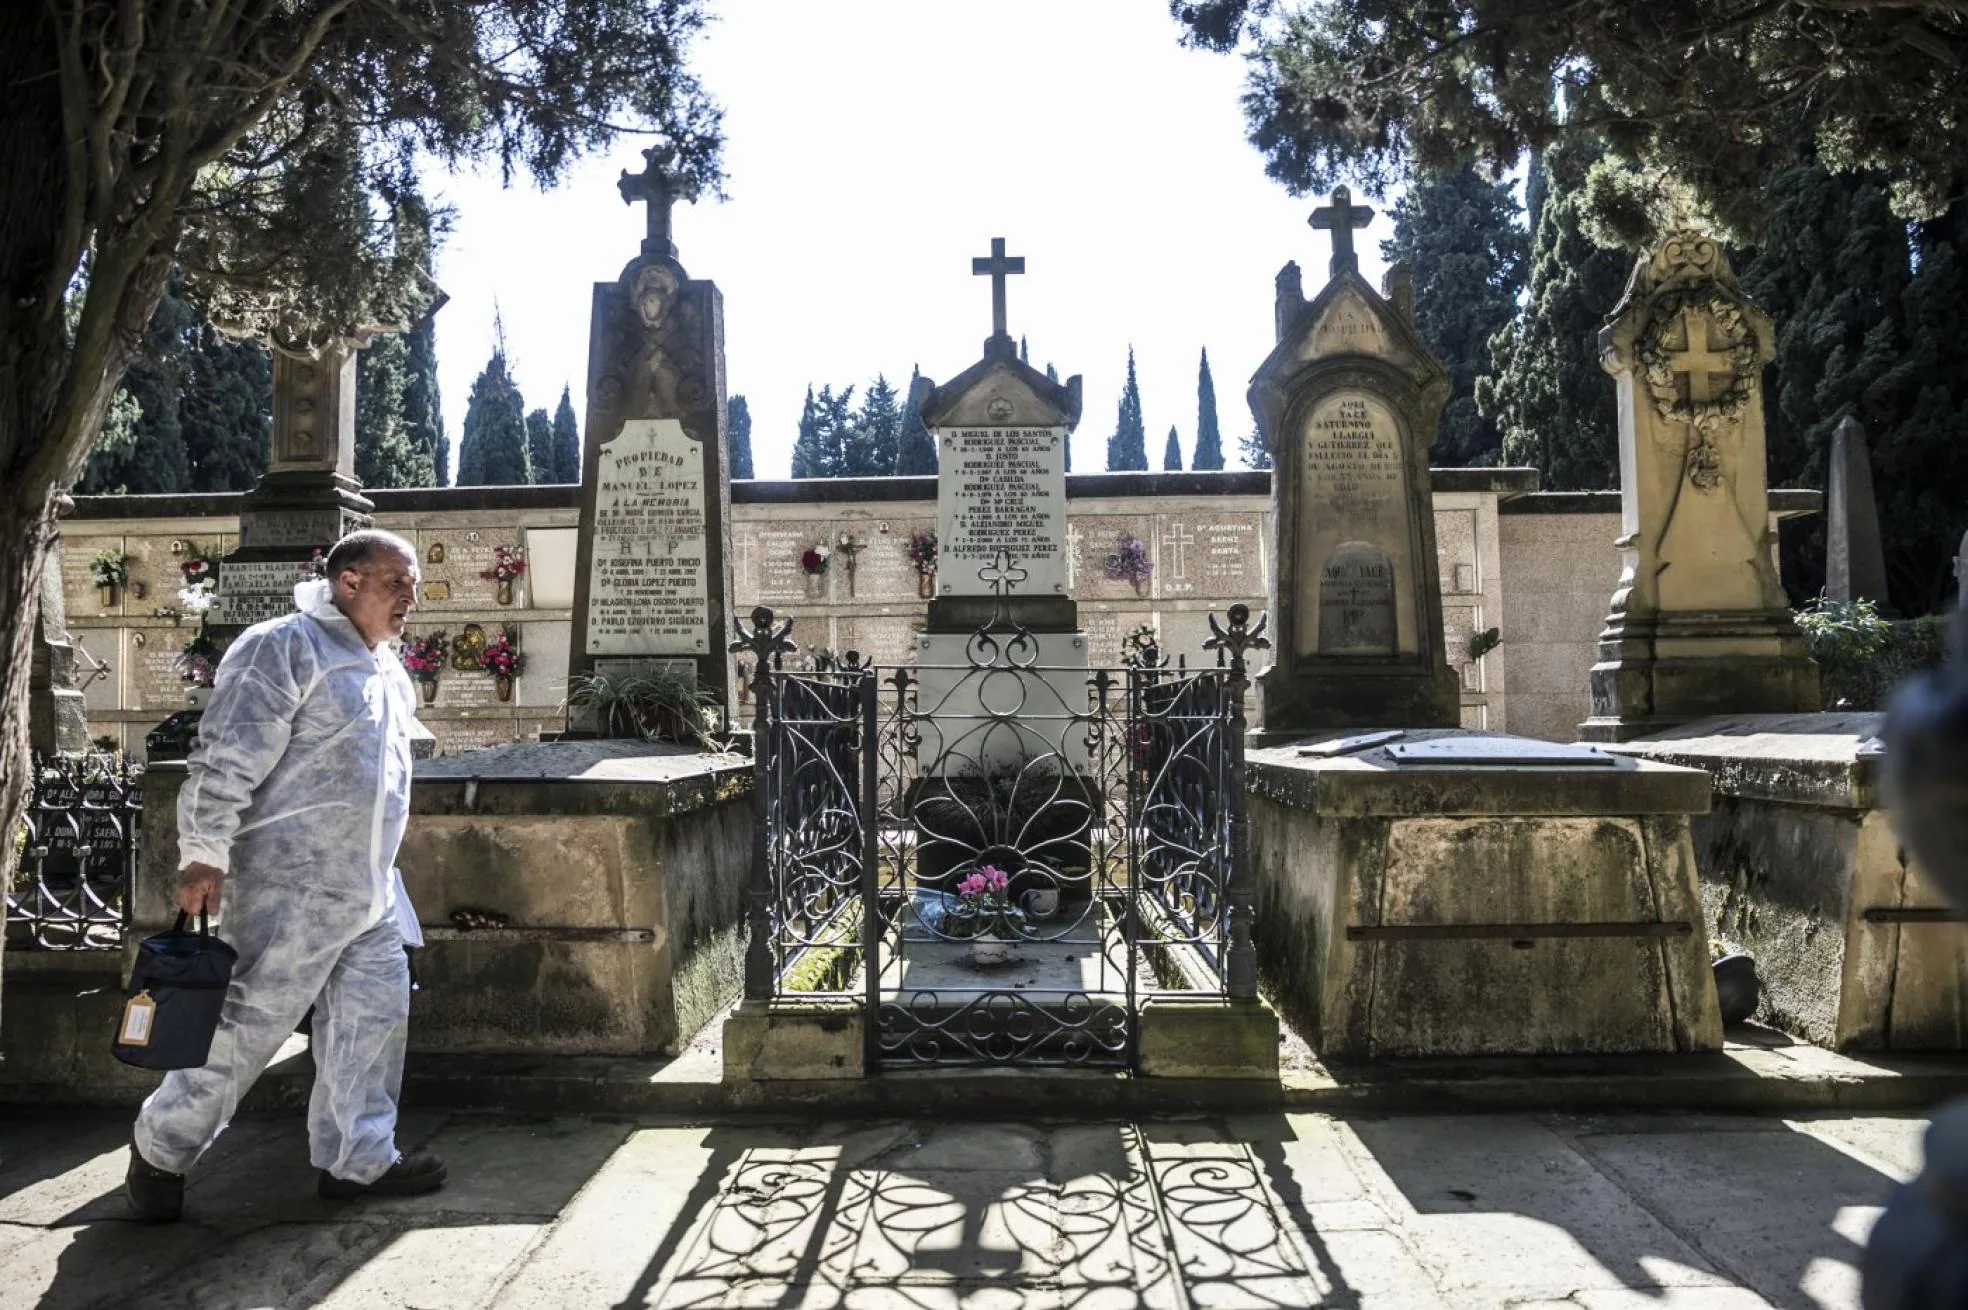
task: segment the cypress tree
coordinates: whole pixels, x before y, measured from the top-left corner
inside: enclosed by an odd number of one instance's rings
[[[532,481],[527,426],[521,394],[509,374],[502,339],[484,369],[473,384],[463,424],[458,466],[458,485],[524,485]]]
[[[1542,163],[1543,200],[1531,256],[1528,302],[1518,319],[1490,340],[1491,372],[1476,383],[1477,410],[1501,433],[1501,458],[1505,464],[1538,466],[1548,489],[1604,489],[1618,486],[1617,415],[1613,380],[1599,366],[1596,332],[1617,303],[1633,261],[1629,253],[1600,248],[1584,233],[1583,207],[1585,175],[1599,152],[1589,146],[1565,139],[1545,152]]]
[[[427,453],[432,470],[432,485],[443,486],[450,483],[450,446],[444,435],[437,372],[433,315],[426,315],[408,334],[407,376],[404,391],[404,409],[409,438],[414,445]]]
[[[272,390],[270,352],[260,343],[229,338],[206,322],[199,328],[178,403],[193,492],[245,491],[251,489],[265,470],[270,454]]]
[[[817,397],[809,386],[793,451],[792,474],[795,478],[843,477],[848,464],[848,445],[854,422],[852,403],[854,387],[850,386],[836,394],[829,385],[823,385]]]
[[[802,479],[823,476],[824,455],[821,446],[816,396],[809,382],[791,455],[791,478]]]
[[[1254,427],[1252,431],[1240,441],[1240,456],[1247,467],[1253,470],[1269,470],[1274,466],[1269,449],[1260,431]]]
[[[436,474],[429,453],[413,441],[406,415],[405,394],[409,379],[409,343],[403,334],[390,333],[377,336],[357,355],[356,410],[356,477],[365,486],[389,488],[433,485]]]
[[[1133,352],[1130,345],[1125,385],[1119,402],[1116,429],[1108,444],[1107,468],[1112,471],[1148,469],[1142,408]]]
[[[144,494],[183,492],[190,488],[190,469],[178,410],[190,340],[201,323],[201,317],[183,293],[182,285],[174,274],[145,328],[141,355],[128,369],[121,388],[136,408],[124,405],[122,416],[135,421],[120,425],[110,442],[99,441],[75,486],[83,494]]]
[[[912,368],[911,384],[904,401],[904,411],[901,419],[896,466],[896,473],[903,475],[930,475],[938,472],[939,460],[935,442],[922,420],[917,393],[920,376],[919,368]]]
[[[1394,237],[1382,243],[1382,254],[1390,261],[1404,261],[1412,268],[1417,333],[1451,376],[1452,390],[1435,437],[1432,462],[1446,467],[1496,464],[1502,443],[1497,425],[1477,412],[1475,380],[1490,370],[1489,340],[1512,323],[1527,272],[1528,240],[1510,182],[1489,182],[1472,168],[1420,173],[1394,208]]]
[[[1206,348],[1201,351],[1198,379],[1198,415],[1195,444],[1190,467],[1199,470],[1221,470],[1224,466],[1224,455],[1221,439],[1216,399]]]
[[[571,402],[571,390],[566,384],[552,420],[552,446],[553,458],[551,481],[558,483],[568,484],[580,482],[581,444],[579,428]]]
[[[886,476],[895,473],[901,421],[900,403],[895,390],[881,374],[864,392],[861,406],[843,433],[843,459],[838,476]]]
[[[727,400],[727,436],[729,452],[730,476],[734,479],[751,479],[756,476],[754,472],[751,433],[752,422],[745,395],[730,395]]]
[[[1169,430],[1162,463],[1162,471],[1181,471],[1183,467],[1181,449],[1177,429],[1173,424]]]
[[[554,465],[553,430],[551,417],[544,408],[535,408],[525,415],[527,438],[529,472],[533,482],[551,482]]]

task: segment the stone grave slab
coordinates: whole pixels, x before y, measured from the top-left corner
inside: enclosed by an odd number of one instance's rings
[[[1527,767],[1575,769],[1621,768],[1622,760],[1592,746],[1504,736],[1452,735],[1420,741],[1389,744],[1386,755],[1402,766],[1447,766],[1484,768]]]
[[[706,490],[700,450],[676,419],[628,419],[615,438],[600,445],[595,480],[594,528],[587,600],[586,652],[593,656],[688,654],[702,656],[710,652],[712,622],[709,610]]]
[[[984,596],[993,592],[984,576],[1003,549],[1027,575],[1016,584],[1017,596],[1065,595],[1069,589],[1065,564],[1066,520],[1064,477],[1065,427],[958,427],[942,433],[939,473],[939,595]]]

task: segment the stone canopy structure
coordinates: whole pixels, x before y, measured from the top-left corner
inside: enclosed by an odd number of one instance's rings
[[[1622,302],[1601,334],[1602,364],[1617,380],[1623,509],[1622,572],[1590,677],[1592,714],[1579,731],[1585,741],[1623,741],[1711,714],[1808,712],[1819,708],[1819,678],[1779,583],[1769,528],[1761,371],[1775,350],[1772,322],[1744,297],[1719,243],[1701,232],[1682,228],[1666,235],[1637,265]]]
[[[1273,744],[1328,727],[1454,727],[1458,721],[1458,689],[1445,655],[1428,456],[1452,383],[1418,337],[1413,323],[1411,286],[1403,269],[1390,270],[1388,296],[1378,293],[1359,273],[1351,235],[1372,217],[1341,188],[1311,222],[1334,233],[1329,283],[1309,304],[1301,294],[1298,266],[1289,263],[1279,277],[1276,313],[1279,343],[1252,378],[1248,400],[1273,458],[1274,573],[1269,598],[1275,662],[1259,677],[1255,744]]]

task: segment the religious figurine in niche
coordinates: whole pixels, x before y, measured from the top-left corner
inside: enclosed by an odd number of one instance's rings
[[[454,670],[474,672],[481,668],[481,659],[487,647],[487,638],[481,624],[467,624],[452,644],[451,665]]]
[[[442,564],[445,559],[445,548],[442,541],[434,541],[430,546],[427,553],[426,562],[433,564]]]

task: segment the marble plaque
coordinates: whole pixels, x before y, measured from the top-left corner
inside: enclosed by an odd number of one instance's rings
[[[1047,596],[1067,593],[1064,458],[1066,435],[1064,428],[959,428],[940,431],[938,595],[992,595],[993,586],[982,574],[989,572],[1000,550],[1008,551],[1014,573],[1006,588],[1006,595]]]
[[[617,437],[599,447],[596,475],[595,516],[588,594],[586,654],[601,655],[704,654],[712,649],[707,572],[708,538],[702,450],[674,419],[629,419]]]
[[[494,565],[496,545],[512,546],[513,542],[484,531],[452,531],[425,534],[421,576],[426,588],[423,605],[432,610],[458,610],[489,611],[497,609],[497,582],[480,576]],[[524,603],[525,574],[514,582],[514,605]],[[441,541],[444,547],[442,559],[431,561],[427,543]]]
[[[905,601],[918,599],[918,571],[906,554],[912,532],[921,529],[931,529],[936,525],[928,520],[897,520],[874,523],[856,523],[842,526],[839,530],[847,532],[864,547],[856,554],[851,599],[874,601]]]
[[[745,572],[753,587],[751,602],[781,609],[812,598],[806,576],[800,565],[800,558],[807,547],[823,543],[826,529],[822,524],[802,524],[797,526],[760,529],[753,538]],[[825,597],[824,577],[819,594]]]
[[[1157,517],[1145,515],[1097,515],[1075,516],[1068,525],[1067,542],[1071,561],[1069,591],[1077,599],[1128,599],[1147,598],[1157,594],[1159,567],[1152,569],[1148,578],[1137,584],[1125,578],[1109,578],[1107,571],[1107,559],[1118,551],[1125,536],[1142,541],[1152,564],[1158,554]]]
[[[187,685],[179,674],[178,664],[184,642],[193,634],[196,628],[188,623],[183,629],[171,628],[145,629],[131,635],[132,654],[127,679],[129,709],[139,711],[170,712],[184,707]],[[140,635],[143,644],[135,644]]]
[[[354,519],[335,506],[312,510],[258,511],[249,510],[242,514],[240,540],[241,547],[326,547],[355,527]]]
[[[1356,294],[1348,291],[1337,296],[1326,309],[1313,330],[1306,358],[1322,358],[1337,354],[1356,353],[1387,357],[1401,353],[1391,339],[1379,315]]]
[[[852,650],[859,652],[866,660],[886,668],[913,663],[916,653],[916,634],[922,625],[920,616],[911,615],[843,616],[836,621],[841,652]]]
[[[1325,654],[1352,655],[1393,654],[1396,640],[1396,620],[1393,566],[1384,552],[1364,542],[1343,543],[1325,562],[1319,574],[1318,649]]]
[[[424,716],[423,721],[436,740],[438,755],[453,755],[480,748],[505,744],[517,739],[518,734],[515,720],[503,717],[490,717],[482,719],[462,719]]]
[[[1263,536],[1259,514],[1159,516],[1156,527],[1159,564],[1157,594],[1164,597],[1199,596],[1218,598],[1261,597],[1266,590],[1262,564]]]
[[[218,596],[212,615],[214,621],[224,624],[252,625],[294,612],[293,592],[296,585],[311,576],[310,562],[303,560],[239,562],[222,560],[218,564]]]

